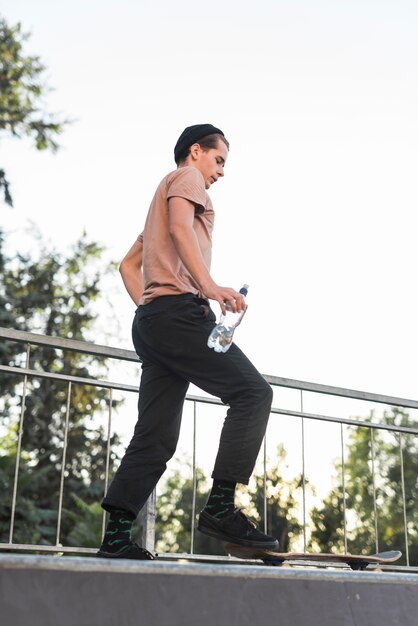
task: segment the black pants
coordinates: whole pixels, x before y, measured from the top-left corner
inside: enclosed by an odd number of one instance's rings
[[[163,296],[137,308],[132,331],[135,348],[143,363],[138,405],[139,415],[133,436],[102,505],[107,510],[113,507],[126,509],[136,515],[143,506],[166,468],[166,464],[175,452],[179,434],[184,400],[190,383],[219,398],[229,407],[222,431],[212,478],[247,484],[255,463],[265,433],[272,401],[272,389],[247,358],[234,343],[226,353],[218,353],[207,347],[207,339],[217,319],[207,302],[189,294],[179,296]]]

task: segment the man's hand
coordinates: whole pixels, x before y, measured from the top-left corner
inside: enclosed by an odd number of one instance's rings
[[[226,314],[226,303],[228,303],[230,311],[237,312],[246,311],[247,306],[243,295],[231,288],[221,287],[214,283],[212,287],[206,288],[204,292],[205,296],[210,299],[218,302],[221,308],[222,314]]]

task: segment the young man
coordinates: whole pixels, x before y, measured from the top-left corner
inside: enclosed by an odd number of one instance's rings
[[[185,128],[178,140],[174,152],[177,169],[166,176],[158,187],[150,207],[143,232],[122,261],[120,269],[125,286],[137,307],[132,332],[136,351],[143,363],[138,405],[139,415],[134,434],[102,504],[110,514],[108,526],[98,556],[109,558],[152,559],[152,555],[132,541],[130,535],[132,523],[154,489],[177,445],[184,401],[190,382],[229,405],[212,476],[214,482],[207,504],[200,514],[198,527],[201,532],[239,545],[278,549],[278,540],[259,531],[234,504],[234,493],[237,482],[248,484],[264,435],[272,402],[272,392],[269,385],[235,344],[225,353],[217,353],[207,347],[207,339],[217,320],[207,299],[217,300],[223,313],[227,302],[234,311],[242,311],[246,306],[242,295],[233,289],[219,286],[210,275],[211,243],[214,215],[211,201],[206,191],[223,175],[230,147],[221,130],[207,123]]]

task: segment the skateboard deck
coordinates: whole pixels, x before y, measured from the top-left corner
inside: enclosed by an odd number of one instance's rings
[[[243,559],[257,559],[263,561],[266,565],[279,566],[288,561],[303,561],[307,563],[318,562],[323,562],[331,564],[344,563],[354,570],[364,570],[369,564],[388,564],[396,561],[402,556],[402,552],[398,551],[388,551],[370,555],[335,554],[329,553],[314,553],[292,552],[283,553],[260,549],[245,547],[233,544],[226,544],[224,549],[232,556]]]

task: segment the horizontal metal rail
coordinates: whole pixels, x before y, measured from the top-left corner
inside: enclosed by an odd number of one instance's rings
[[[20,375],[34,377],[57,380],[64,382],[69,382],[109,389],[138,393],[138,386],[129,385],[121,383],[90,378],[86,378],[47,372],[20,367],[6,366],[0,365],[0,372],[16,373]],[[347,425],[364,427],[407,434],[418,435],[418,429],[377,423],[366,421],[356,420],[319,414],[315,414],[272,407],[270,413],[293,417],[302,417],[315,420],[338,423]],[[206,404],[224,406],[222,402],[218,399],[209,397],[192,395],[187,394],[186,400]]]
[[[30,376],[39,378],[55,380],[65,382],[71,382],[74,384],[79,384],[123,391],[138,392],[138,386],[129,385],[122,383],[96,379],[80,377],[69,375],[30,369],[21,367],[17,367],[0,365],[0,371]]]
[[[64,350],[68,350],[96,356],[100,356],[139,363],[140,361],[136,353],[130,350],[103,346],[78,340],[59,338],[0,327],[0,338],[36,345],[41,345]],[[269,375],[263,375],[267,382],[274,386],[288,388],[310,392],[353,399],[414,409],[418,409],[418,401],[405,398],[374,393],[303,381]]]
[[[23,343],[29,343],[33,345],[46,346],[53,348],[72,351],[102,357],[114,358],[129,361],[139,362],[139,358],[135,352],[131,350],[117,348],[100,345],[80,340],[60,338],[56,337],[1,327],[0,328],[0,338],[1,338]]]

